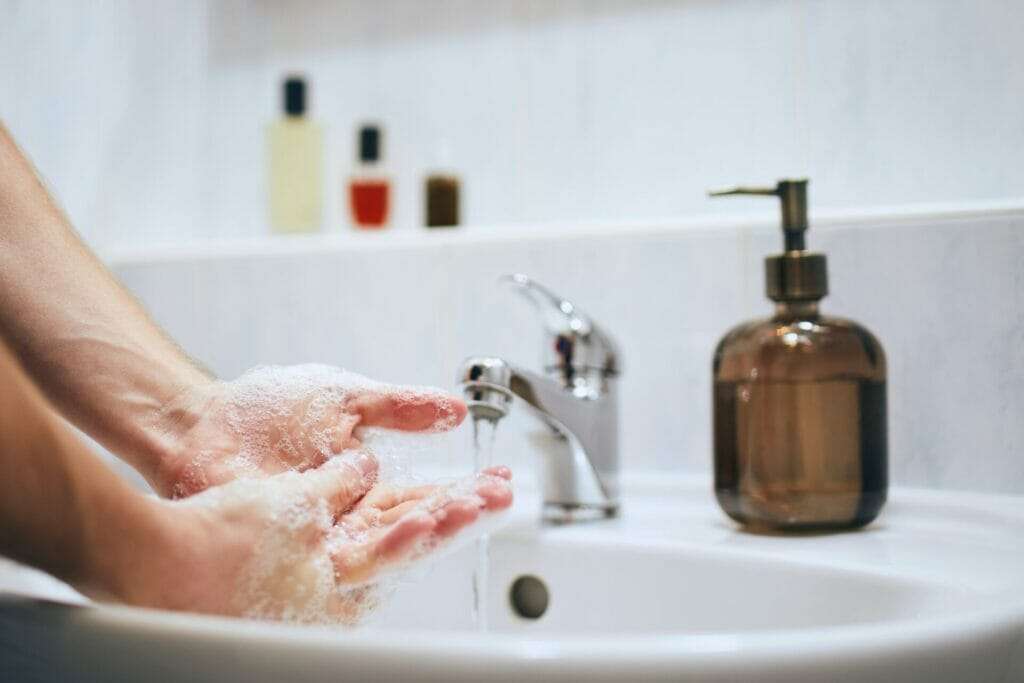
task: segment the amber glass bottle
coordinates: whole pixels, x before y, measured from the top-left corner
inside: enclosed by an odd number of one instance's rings
[[[428,176],[425,182],[425,221],[426,227],[434,228],[459,226],[459,179],[456,175],[435,173]]]
[[[878,515],[887,497],[886,365],[882,346],[868,330],[854,322],[820,314],[818,301],[828,293],[825,255],[809,253],[803,248],[806,225],[806,181],[781,181],[775,189],[738,189],[716,194],[776,194],[782,199],[786,252],[766,260],[766,289],[777,308],[773,317],[740,325],[725,335],[715,351],[713,388],[715,491],[719,504],[729,516],[748,527],[777,530],[828,530],[864,526]]]

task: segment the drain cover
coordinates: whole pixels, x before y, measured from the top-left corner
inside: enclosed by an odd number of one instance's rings
[[[540,618],[547,610],[549,603],[549,592],[545,584],[537,576],[525,575],[516,579],[511,585],[509,593],[510,603],[513,610],[520,617],[533,620]]]

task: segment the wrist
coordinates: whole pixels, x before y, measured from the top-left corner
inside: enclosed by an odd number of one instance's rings
[[[94,599],[114,601],[145,606],[158,606],[144,588],[152,583],[147,577],[151,574],[154,563],[160,564],[172,545],[173,529],[160,509],[160,502],[128,488],[111,495],[106,495],[91,502],[83,520],[83,532],[80,537],[79,567],[71,582],[82,593]]]
[[[149,426],[148,451],[149,470],[143,474],[157,493],[164,497],[171,497],[174,493],[175,486],[180,483],[194,456],[191,444],[195,439],[196,427],[203,423],[203,417],[211,413],[220,393],[218,381],[205,378],[182,387],[157,413]]]
[[[224,533],[215,516],[203,507],[135,494],[135,500],[123,526],[111,525],[101,529],[90,546],[87,581],[82,584],[83,593],[95,599],[149,608],[222,614],[238,613],[234,592],[221,588],[233,583],[243,565],[241,561],[225,562],[225,557],[232,558],[240,554],[226,549],[234,539]],[[251,550],[251,543],[237,543],[243,550],[243,560]]]

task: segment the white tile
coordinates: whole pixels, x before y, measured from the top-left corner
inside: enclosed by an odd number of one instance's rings
[[[780,237],[771,225],[732,228],[709,224],[708,229],[632,227],[512,240],[474,240],[469,234],[439,242],[421,240],[369,249],[346,247],[344,242],[313,241],[307,249],[234,256],[227,249],[217,257],[122,261],[116,270],[185,347],[228,378],[257,363],[328,362],[391,381],[451,386],[459,363],[468,355],[497,355],[527,367],[539,367],[544,336],[533,310],[494,283],[500,273],[526,271],[572,300],[617,338],[623,353],[621,424],[625,467],[709,472],[711,358],[715,344],[730,327],[748,318],[770,315],[771,305],[763,296],[763,256],[777,249]],[[1024,492],[1024,420],[1024,221],[1024,210],[824,222],[809,237],[811,245],[830,254],[831,293],[822,306],[825,312],[860,320],[882,340],[889,363],[890,450],[894,480],[909,485]],[[503,456],[522,467],[530,467],[529,419],[521,414],[501,430]]]

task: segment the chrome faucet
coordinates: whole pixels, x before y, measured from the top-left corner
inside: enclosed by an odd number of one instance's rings
[[[532,302],[542,315],[549,335],[543,376],[520,368],[499,358],[471,357],[464,362],[457,380],[463,390],[471,416],[475,419],[497,421],[507,415],[515,396],[525,402],[539,419],[550,427],[561,443],[558,453],[542,461],[543,518],[550,522],[562,523],[616,516],[618,509],[618,418],[616,381],[621,369],[618,350],[612,339],[571,303],[524,275],[514,274],[501,279]]]

